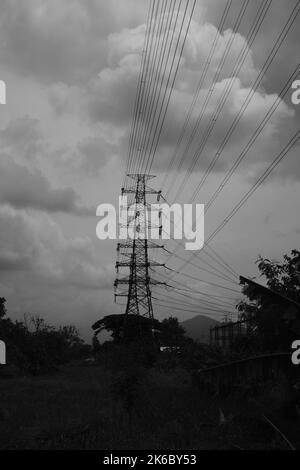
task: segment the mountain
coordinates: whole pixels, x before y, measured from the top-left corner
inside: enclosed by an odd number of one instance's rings
[[[207,316],[201,315],[196,316],[180,323],[180,325],[186,330],[186,336],[190,337],[195,340],[205,343],[209,343],[210,333],[210,327],[218,326],[221,323]]]

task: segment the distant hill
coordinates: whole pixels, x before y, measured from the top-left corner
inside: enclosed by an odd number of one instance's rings
[[[186,332],[186,336],[190,337],[195,340],[205,343],[209,343],[210,328],[220,324],[221,323],[207,316],[202,315],[198,315],[190,319],[182,322],[179,324],[184,328]]]

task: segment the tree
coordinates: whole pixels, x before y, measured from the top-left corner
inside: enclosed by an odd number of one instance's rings
[[[152,336],[154,329],[159,329],[160,325],[159,321],[136,315],[128,315],[127,317],[123,314],[112,314],[114,315],[109,315],[98,321],[92,326],[96,336],[100,334],[104,330],[109,332],[115,342],[124,341],[131,341],[141,337],[144,338]]]
[[[6,305],[6,299],[0,297],[0,319],[4,318],[5,317],[7,313],[5,303]]]
[[[252,336],[256,347],[266,350],[273,351],[279,349],[285,349],[289,347],[296,334],[297,326],[300,322],[300,309],[296,307],[300,300],[300,251],[293,250],[290,256],[284,255],[282,263],[259,256],[256,262],[261,275],[265,277],[268,289],[256,287],[249,283],[243,288],[243,292],[248,298],[250,302],[239,302],[238,309],[243,319],[247,320],[252,328]]]
[[[183,344],[185,340],[185,331],[183,327],[179,325],[178,319],[175,317],[169,317],[161,322],[159,329],[160,329],[159,339],[160,338],[161,345],[166,346],[179,346]]]
[[[6,316],[5,299],[0,298],[0,326],[1,340],[5,341],[7,348],[8,363],[16,366],[25,373],[38,374],[53,371],[60,365],[75,359],[79,359],[85,357],[91,353],[91,347],[82,341],[76,328],[72,326],[65,326],[57,328],[47,324],[42,318],[28,315],[24,315],[24,321],[13,321]]]
[[[297,250],[292,250],[291,255],[292,256],[284,255],[284,262],[282,263],[262,258],[260,255],[256,263],[261,273],[267,280],[267,284],[269,288],[294,300],[300,302],[300,252]]]

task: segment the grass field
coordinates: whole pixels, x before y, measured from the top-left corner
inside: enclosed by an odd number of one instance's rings
[[[193,383],[188,372],[178,368],[170,371],[150,370],[145,373],[135,388],[133,403],[129,406],[122,396],[122,386],[118,388],[118,377],[111,371],[99,366],[72,365],[64,368],[56,375],[45,377],[24,377],[0,379],[1,400],[0,411],[0,449],[97,449],[102,450],[121,449],[162,449],[166,450],[229,449],[285,449],[289,447],[280,434],[261,418],[263,414],[279,420],[275,404],[281,400],[280,391],[273,387],[273,399],[257,401],[230,397],[227,401],[203,395]],[[300,446],[299,437],[300,420],[284,420],[280,419],[281,430],[292,440],[294,446]]]

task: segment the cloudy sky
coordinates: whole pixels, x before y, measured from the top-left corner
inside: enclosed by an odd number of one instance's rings
[[[116,259],[115,242],[97,240],[96,235],[96,208],[98,204],[117,201],[124,174],[133,106],[138,80],[149,4],[147,0],[2,0],[0,23],[0,78],[7,84],[7,105],[0,105],[0,295],[7,299],[9,312],[16,319],[27,313],[37,314],[56,324],[75,323],[87,338],[91,324],[102,315],[123,311],[113,301],[114,264]],[[188,202],[199,180],[211,161],[262,69],[281,31],[298,0],[273,0],[254,41],[249,45],[249,30],[263,1],[251,0],[237,31],[232,30],[243,4],[242,0],[234,0],[222,30],[218,32],[217,27],[225,7],[225,0],[197,0],[196,6],[152,170],[158,176],[152,186],[165,192],[172,203],[179,186],[191,164],[197,144],[197,139],[186,154],[180,171],[164,179],[164,173],[170,161],[214,39],[218,33],[218,46],[213,57],[191,118],[190,130],[196,121],[230,38],[232,45],[203,116],[202,130],[209,124],[241,50],[245,48],[247,56],[234,81],[231,91],[191,177],[180,193],[180,202]],[[299,147],[296,146],[211,244],[239,274],[251,276],[258,275],[254,263],[258,255],[279,259],[286,252],[298,247],[300,229],[299,214],[300,180]],[[237,128],[197,198],[198,203],[207,202],[253,134],[258,124],[268,111],[299,62],[300,39],[299,34],[300,18],[299,14],[256,90]],[[291,93],[287,93],[233,177],[207,215],[205,231],[208,236],[221,222],[299,128],[300,108],[291,103]],[[202,278],[208,275],[189,267],[185,272]],[[173,312],[156,307],[155,313],[159,317]],[[180,320],[192,317],[193,313],[177,311]],[[201,287],[212,294],[212,286],[201,283]],[[173,259],[170,266],[175,269],[179,262]],[[188,257],[182,249],[179,256]],[[184,140],[180,152],[186,148]]]

